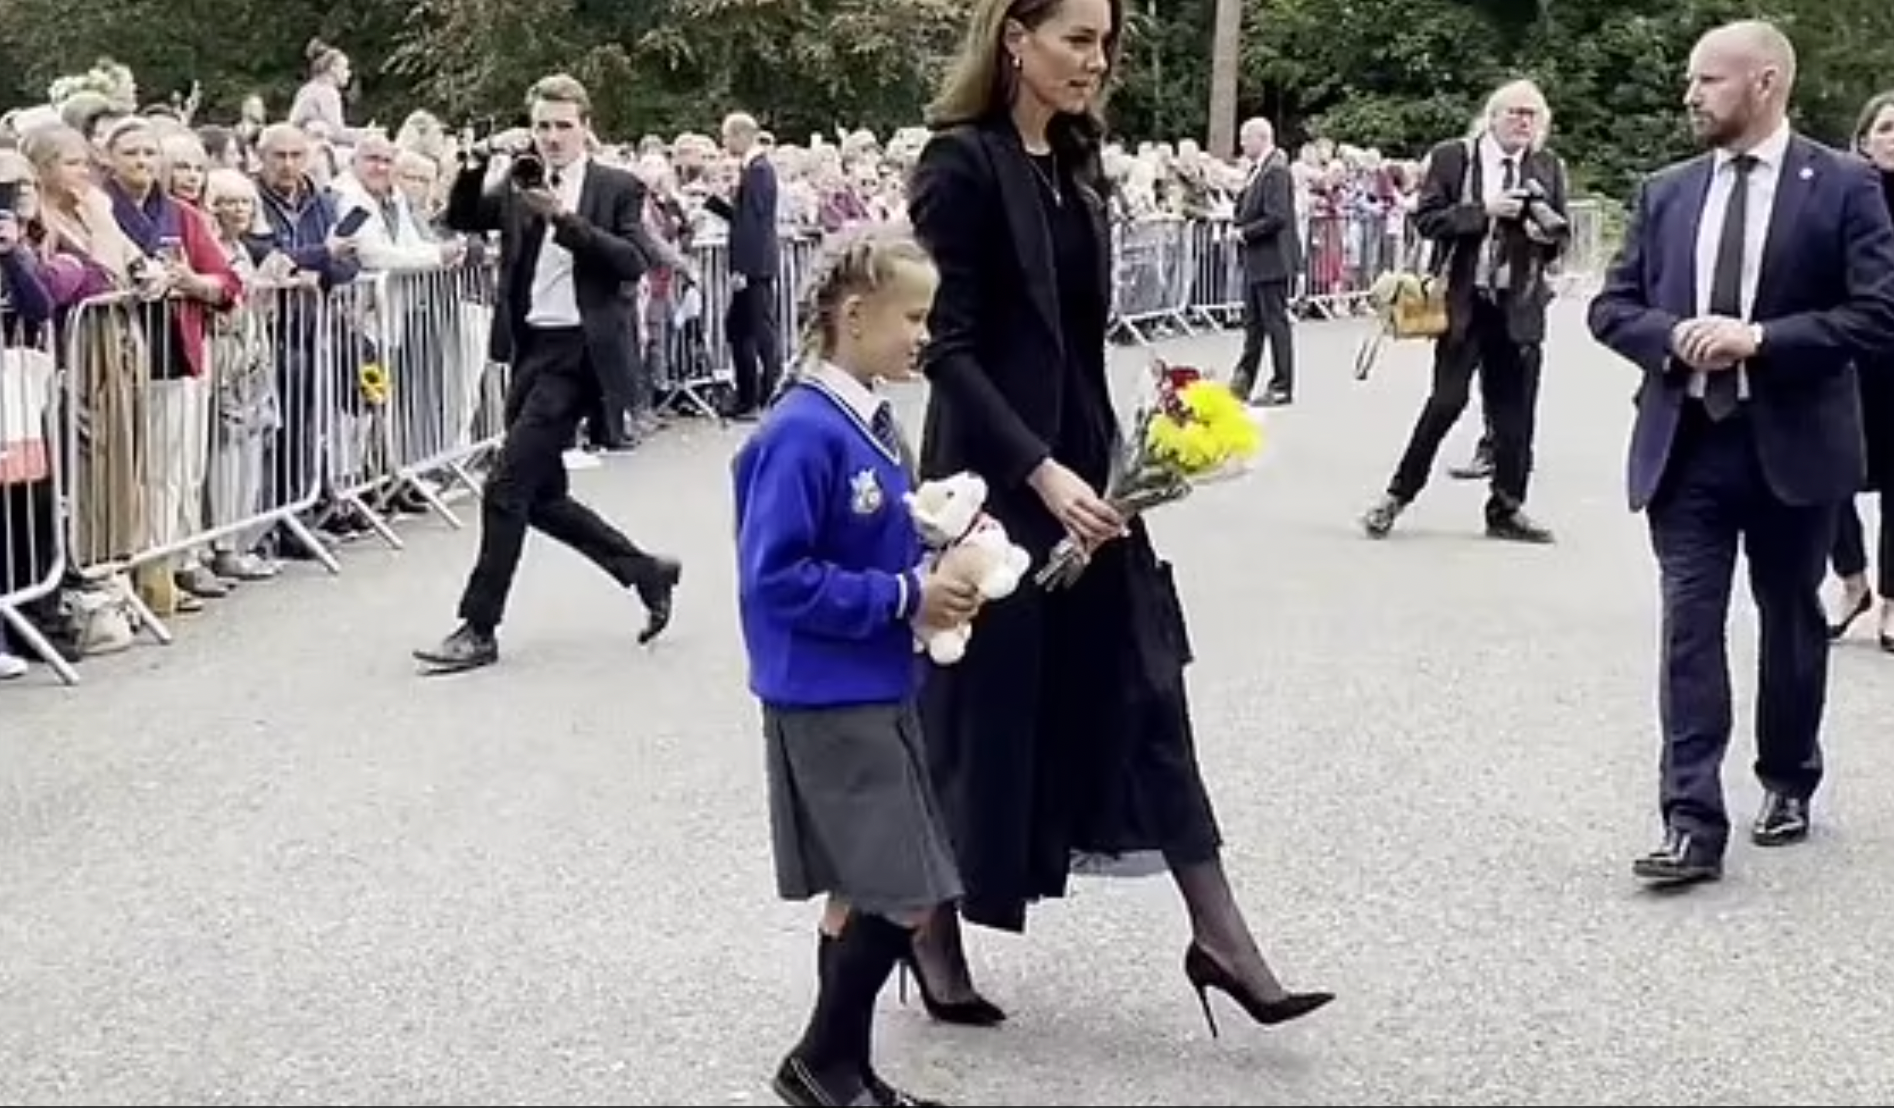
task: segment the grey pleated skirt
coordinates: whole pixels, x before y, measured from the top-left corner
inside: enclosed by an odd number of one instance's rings
[[[869,705],[820,709],[763,709],[771,831],[779,893],[785,899],[802,900],[833,893],[863,912],[893,916],[916,913],[959,898],[962,888],[946,825],[928,777],[918,715],[912,705]]]

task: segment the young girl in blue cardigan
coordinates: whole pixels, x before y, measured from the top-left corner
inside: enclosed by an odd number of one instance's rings
[[[928,1104],[880,1080],[869,1060],[876,997],[910,944],[914,927],[962,893],[950,842],[929,781],[915,703],[922,671],[914,647],[915,626],[950,626],[974,617],[979,598],[970,586],[924,572],[922,544],[905,502],[912,468],[889,401],[875,393],[876,381],[913,376],[937,279],[929,256],[904,232],[875,227],[846,237],[825,257],[805,294],[802,367],[734,461],[740,618],[749,661],[749,686],[762,704],[773,846],[780,894],[789,899],[829,898],[819,937],[820,990],[807,1029],[774,1075],[773,1088],[790,1105]]]

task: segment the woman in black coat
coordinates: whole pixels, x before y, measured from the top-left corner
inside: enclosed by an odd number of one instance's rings
[[[967,890],[958,917],[999,930],[1022,931],[1031,901],[1063,894],[1073,859],[1161,854],[1187,902],[1193,930],[1183,966],[1194,988],[1223,990],[1262,1023],[1276,1023],[1321,1007],[1329,993],[1289,993],[1270,970],[1236,904],[1221,862],[1219,833],[1194,754],[1184,675],[1190,646],[1170,567],[1157,556],[1141,521],[1125,523],[1099,495],[1120,436],[1107,385],[1105,353],[1113,268],[1095,108],[1118,41],[1123,0],[978,0],[967,44],[929,118],[935,132],[913,174],[910,209],[916,233],[934,255],[941,275],[923,363],[931,388],[920,461],[925,476],[976,471],[989,485],[988,509],[1040,563],[1067,534],[1095,547],[1089,567],[1071,590],[1047,593],[1031,585],[983,610],[964,660],[932,671],[922,697],[924,733]],[[973,988],[953,911],[930,923],[916,947],[915,967],[929,1012],[947,1022],[993,1024],[1005,1014]]]
[[[1830,563],[1841,582],[1840,595],[1830,617],[1831,639],[1841,639],[1855,621],[1873,608],[1876,595],[1881,600],[1877,638],[1881,649],[1894,655],[1894,350],[1886,350],[1859,367],[1868,467],[1865,491],[1878,492],[1878,551],[1872,565],[1876,575],[1871,588],[1870,563],[1863,520],[1853,504],[1844,506]],[[1857,150],[1874,161],[1881,174],[1890,214],[1894,216],[1894,90],[1874,96],[1865,107],[1855,132]]]

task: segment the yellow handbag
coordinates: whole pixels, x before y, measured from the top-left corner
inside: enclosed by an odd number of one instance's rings
[[[1444,276],[1406,272],[1386,274],[1377,284],[1387,283],[1390,287],[1379,292],[1374,302],[1382,306],[1385,329],[1396,339],[1434,338],[1446,333],[1449,327],[1446,297],[1447,282]]]
[[[1357,382],[1368,378],[1386,340],[1434,339],[1448,333],[1449,323],[1446,295],[1448,283],[1446,275],[1414,270],[1412,266],[1381,275],[1370,289],[1370,301],[1376,316],[1376,326],[1363,340],[1356,353],[1354,376]]]
[[[1426,243],[1416,237],[1407,249],[1402,267],[1378,277],[1368,295],[1379,324],[1358,348],[1355,367],[1355,380],[1365,380],[1370,374],[1385,339],[1437,339],[1450,330],[1447,302],[1448,279],[1445,272],[1449,254],[1443,249],[1435,256],[1433,266],[1423,268],[1422,256]],[[1471,194],[1475,145],[1465,142],[1466,166],[1462,173],[1459,197]]]

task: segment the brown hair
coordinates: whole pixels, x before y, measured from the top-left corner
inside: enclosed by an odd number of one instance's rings
[[[925,118],[929,127],[936,130],[982,121],[1007,111],[1016,93],[1017,76],[1005,49],[1006,24],[1012,20],[1032,32],[1056,15],[1065,0],[978,0],[964,40],[935,99],[927,107]],[[1104,122],[1100,113],[1108,91],[1103,87],[1094,110],[1082,116],[1060,115],[1054,129],[1065,132],[1064,137],[1097,142],[1104,133]],[[1124,0],[1109,0],[1112,23],[1104,41],[1107,63],[1106,82],[1117,69],[1124,26]]]
[[[895,280],[902,265],[933,266],[932,258],[906,227],[890,223],[860,227],[830,238],[802,291],[799,309],[801,324],[798,349],[800,363],[827,357],[835,345],[835,312],[849,296],[872,294]]]
[[[1865,153],[1865,141],[1870,130],[1883,111],[1894,107],[1894,90],[1888,90],[1875,95],[1867,101],[1859,117],[1853,133],[1853,144],[1856,152]]]
[[[582,83],[568,74],[558,73],[541,78],[529,90],[526,98],[528,110],[537,102],[573,104],[577,107],[582,118],[589,120],[591,113],[591,102],[587,91]]]

